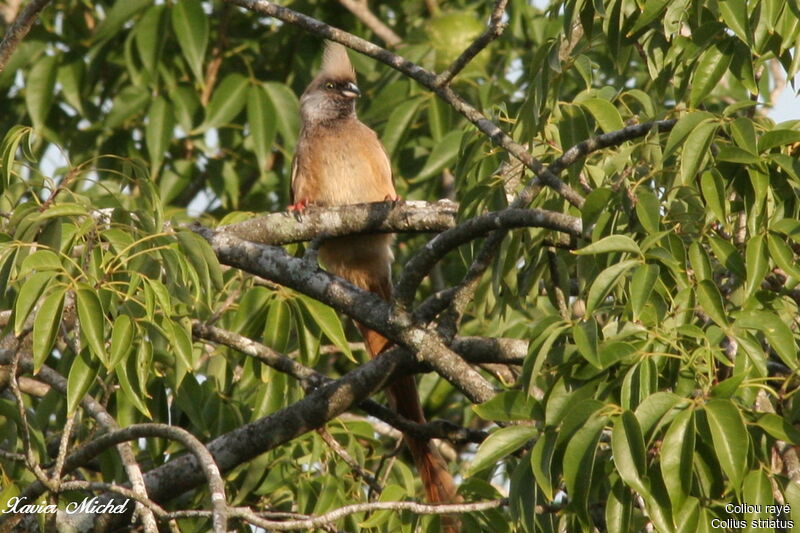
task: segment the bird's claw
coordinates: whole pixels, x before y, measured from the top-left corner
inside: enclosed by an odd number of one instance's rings
[[[296,220],[300,221],[305,210],[310,204],[307,199],[301,199],[295,203],[288,206],[287,211],[295,215]]]

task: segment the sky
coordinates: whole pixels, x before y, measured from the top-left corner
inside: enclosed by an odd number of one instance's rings
[[[782,94],[778,99],[774,108],[769,112],[769,116],[778,123],[790,120],[800,120],[800,95],[795,91],[800,88],[800,74],[797,74],[794,79],[794,89],[790,83],[785,88]]]

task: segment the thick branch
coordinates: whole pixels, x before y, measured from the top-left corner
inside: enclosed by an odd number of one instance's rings
[[[198,338],[221,344],[257,359],[265,364],[298,380],[303,384],[304,389],[309,390],[334,381],[334,380],[298,363],[292,359],[244,336],[216,327],[194,322],[192,326],[193,335]],[[368,399],[357,405],[360,409],[406,433],[422,439],[444,439],[453,442],[482,442],[487,436],[485,432],[465,428],[443,421],[433,421],[426,424],[419,424],[401,416],[377,402]],[[477,337],[457,338],[453,346],[463,351],[467,360],[474,364],[485,363],[520,364],[527,351],[527,342],[514,339],[489,339]]]
[[[22,11],[7,30],[0,45],[0,73],[3,72],[12,55],[22,40],[27,34],[35,22],[38,15],[44,8],[48,4],[49,0],[32,0]]]
[[[385,202],[324,207],[311,206],[305,209],[299,217],[288,212],[272,213],[238,223],[220,227],[218,230],[230,233],[240,238],[254,242],[277,245],[311,240],[320,235],[331,237],[361,233],[386,233],[441,232],[455,225],[458,205],[448,201],[440,201],[435,203],[419,202],[407,202],[399,203]]]
[[[221,262],[271,280],[310,296],[346,314],[413,352],[420,361],[430,364],[434,370],[456,387],[475,403],[486,402],[496,394],[492,386],[476,371],[447,347],[437,333],[415,325],[410,315],[378,297],[324,271],[307,261],[293,257],[281,248],[257,244],[239,239],[234,236],[197,227],[195,231],[207,239]]]

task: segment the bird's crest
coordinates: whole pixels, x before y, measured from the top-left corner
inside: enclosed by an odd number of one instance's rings
[[[330,41],[326,41],[323,56],[320,75],[331,79],[335,79],[355,81],[355,72],[346,51],[345,47],[338,43]]]

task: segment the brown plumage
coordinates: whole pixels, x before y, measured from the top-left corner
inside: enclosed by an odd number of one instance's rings
[[[310,204],[325,206],[392,200],[397,198],[388,157],[375,132],[358,120],[355,111],[355,100],[360,94],[353,69],[344,46],[327,41],[320,72],[309,85],[300,99],[302,127],[293,165],[292,180],[293,204],[290,209],[301,209]],[[375,293],[388,301],[391,297],[392,235],[365,235],[342,237],[326,241],[320,249],[319,258],[326,269],[360,287]],[[430,502],[453,502],[456,498],[455,486],[443,459],[430,441],[405,435],[405,440],[411,451],[426,490]],[[405,377],[390,386],[389,397],[397,412],[416,422],[424,424],[425,420],[413,377]],[[391,343],[379,333],[358,324],[368,351],[373,358]],[[450,533],[459,531],[456,519],[445,519],[445,531]]]

